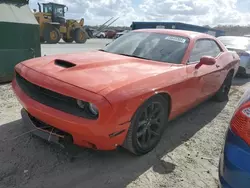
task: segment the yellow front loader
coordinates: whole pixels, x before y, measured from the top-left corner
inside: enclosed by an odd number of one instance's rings
[[[77,43],[85,43],[88,38],[89,38],[88,34],[83,27],[84,25],[84,21],[83,17],[78,23],[77,21],[72,19],[66,20],[65,17],[65,11],[69,10],[68,9],[67,6],[61,4],[53,3],[49,2],[51,3],[42,3],[42,7],[38,2],[39,12],[34,11],[36,12],[34,14],[40,26],[40,38],[42,42],[45,42],[50,44],[54,44],[59,42],[61,38],[65,41],[65,42],[70,43],[74,41]]]

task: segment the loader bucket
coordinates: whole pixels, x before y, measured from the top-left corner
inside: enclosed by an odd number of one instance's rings
[[[39,29],[40,29],[36,19],[35,18],[28,5],[28,0],[7,0],[5,1],[0,1],[0,35],[0,83],[5,82],[11,81],[13,77],[14,71],[14,66],[20,62],[28,59],[41,56],[41,51]]]

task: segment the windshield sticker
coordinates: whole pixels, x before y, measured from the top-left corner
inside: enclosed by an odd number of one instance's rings
[[[186,42],[186,39],[178,37],[172,36],[168,36],[166,37],[165,38],[165,39],[177,42],[184,43]]]

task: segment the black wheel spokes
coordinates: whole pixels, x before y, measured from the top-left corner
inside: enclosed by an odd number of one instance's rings
[[[147,148],[151,147],[160,135],[160,129],[162,125],[164,116],[164,112],[162,106],[158,103],[151,103],[143,112],[141,116],[141,118],[139,118],[137,133],[137,138],[139,145],[143,148]]]

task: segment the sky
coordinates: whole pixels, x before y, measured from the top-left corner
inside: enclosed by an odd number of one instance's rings
[[[182,22],[191,24],[215,26],[220,25],[250,25],[250,0],[44,0],[41,2],[51,2],[62,3],[68,6],[68,11],[66,14],[66,18],[71,18],[79,20],[84,17],[86,25],[100,25],[112,17],[120,17],[113,25],[126,26],[130,26],[133,21],[164,21],[168,22],[172,21],[177,22]],[[33,9],[38,9],[37,4],[37,0],[30,0],[30,7]]]

